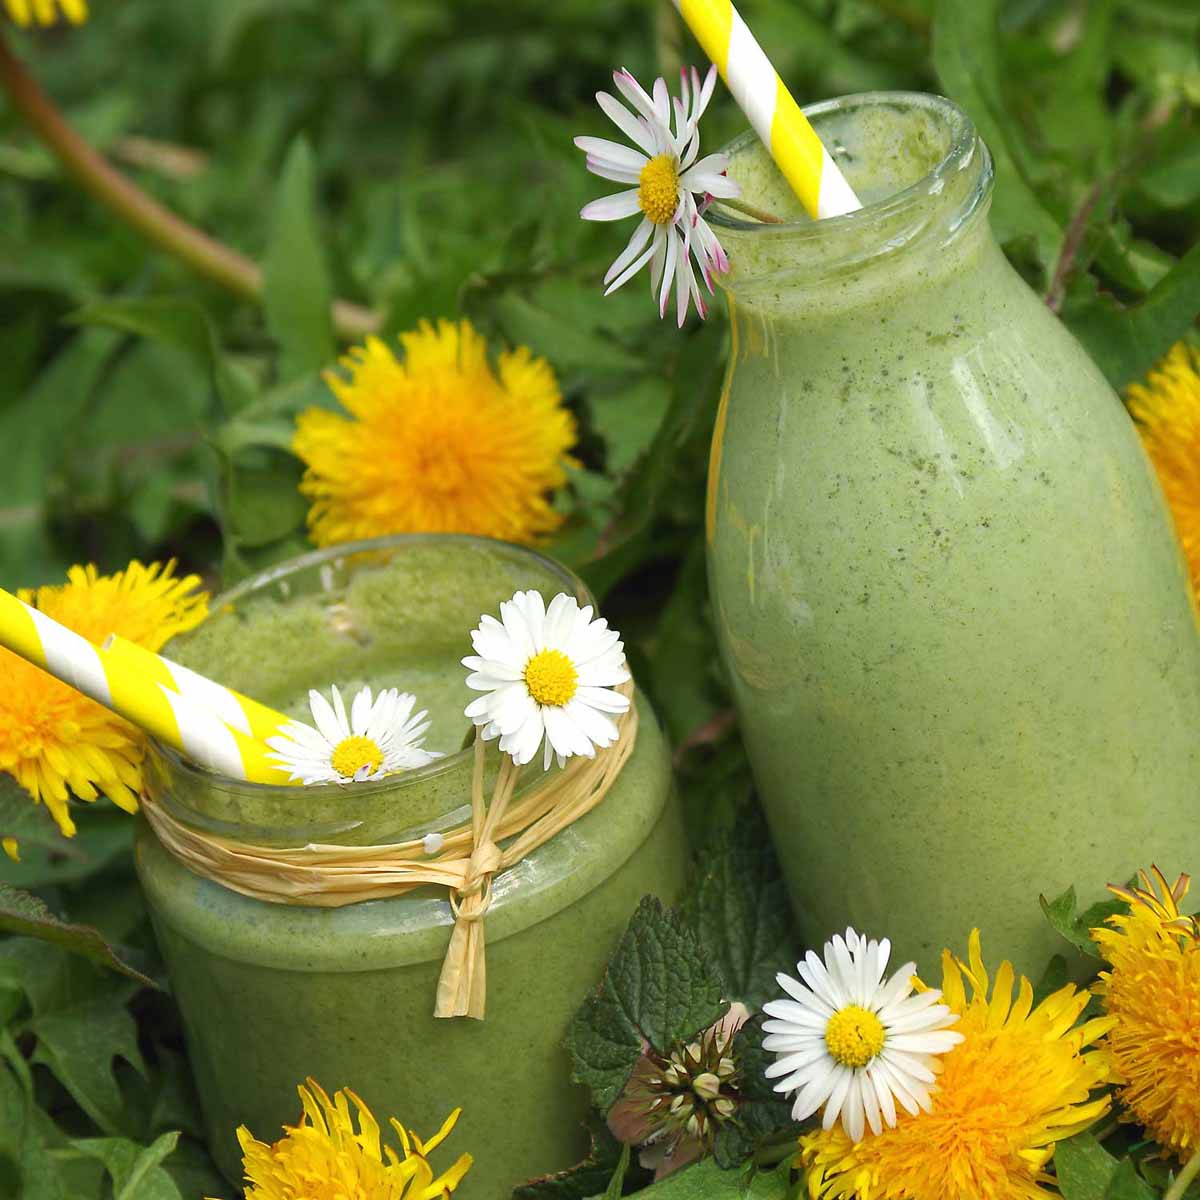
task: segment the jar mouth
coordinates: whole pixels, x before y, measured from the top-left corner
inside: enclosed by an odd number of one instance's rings
[[[858,229],[869,223],[885,223],[928,197],[940,195],[958,174],[980,160],[979,179],[971,197],[967,197],[968,207],[973,210],[986,197],[991,185],[991,160],[969,116],[949,98],[916,91],[867,91],[808,104],[802,109],[826,145],[826,149],[848,176],[856,165],[851,151],[821,130],[834,118],[851,118],[884,109],[902,110],[928,119],[943,133],[947,148],[933,165],[906,185],[866,203],[856,211],[816,221],[803,213],[776,223],[748,220],[714,201],[705,218],[716,227],[756,238],[775,238],[830,239],[852,227]],[[753,130],[747,130],[721,150],[733,162],[760,143]]]
[[[358,827],[376,799],[422,786],[444,775],[469,772],[474,752],[471,740],[429,764],[378,780],[343,784],[333,783],[280,785],[248,781],[209,770],[184,757],[178,750],[152,738],[151,749],[157,772],[170,778],[172,789],[187,794],[199,788],[236,795],[252,806],[258,801],[271,800],[273,810],[298,802],[295,810],[298,815],[315,800],[339,795],[348,805],[340,808],[345,819],[322,822],[322,834],[331,835]],[[534,549],[485,537],[463,534],[426,533],[395,535],[349,542],[307,553],[266,568],[217,596],[209,606],[213,615],[268,591],[286,597],[293,578],[316,573],[349,577],[357,562],[365,565],[385,554],[385,562],[417,547],[442,546],[478,549],[533,568],[583,605],[596,603],[586,585],[565,567]],[[466,686],[463,668],[463,708],[472,696]],[[171,802],[164,788],[156,788],[160,800]],[[463,716],[463,732],[469,735],[471,723]],[[463,646],[463,656],[473,652],[468,639]]]

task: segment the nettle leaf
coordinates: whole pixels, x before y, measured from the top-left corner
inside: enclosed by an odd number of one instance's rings
[[[778,992],[775,973],[792,969],[802,950],[793,922],[789,901],[766,825],[757,807],[741,811],[731,833],[722,831],[709,846],[681,908],[696,937],[705,961],[720,975],[726,999],[741,1001],[753,1011]]]
[[[178,1188],[161,1163],[174,1151],[180,1135],[177,1131],[162,1134],[150,1147],[143,1147],[123,1138],[75,1139],[70,1145],[83,1154],[101,1161],[112,1179],[114,1200],[184,1200]]]
[[[0,881],[0,931],[36,938],[59,946],[92,962],[124,975],[146,986],[161,990],[161,985],[128,962],[103,937],[98,930],[90,926],[65,922],[56,917],[37,897]]]
[[[792,1191],[790,1166],[786,1163],[772,1171],[757,1171],[748,1175],[744,1169],[723,1169],[711,1158],[705,1158],[687,1167],[674,1172],[637,1194],[647,1200],[786,1200]]]
[[[315,163],[311,149],[303,138],[296,139],[288,151],[276,196],[272,231],[264,262],[264,301],[267,323],[280,348],[280,378],[286,380],[331,363],[336,355],[331,312],[331,284],[318,229],[315,199]]]
[[[676,1042],[690,1040],[721,1017],[727,1006],[721,1001],[721,984],[708,967],[696,936],[678,915],[652,896],[643,898],[607,968],[599,989],[587,1000],[573,1022],[567,1039],[573,1062],[573,1078],[591,1089],[596,1106],[605,1112],[616,1099],[646,1045],[665,1055]]]
[[[1079,951],[1093,958],[1100,958],[1097,948],[1090,935],[1090,930],[1103,925],[1107,918],[1125,908],[1124,902],[1114,899],[1095,903],[1081,913],[1077,913],[1077,899],[1075,890],[1073,885],[1051,902],[1041,895],[1039,900],[1044,914],[1053,928]]]

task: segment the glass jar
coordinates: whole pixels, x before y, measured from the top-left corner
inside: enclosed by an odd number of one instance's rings
[[[431,1134],[453,1107],[464,1107],[451,1149],[476,1156],[459,1195],[500,1200],[526,1179],[566,1168],[587,1154],[585,1091],[572,1083],[563,1042],[569,1020],[595,984],[640,896],[651,891],[670,901],[682,886],[687,850],[663,738],[645,700],[639,697],[640,723],[634,752],[602,804],[497,878],[486,919],[487,1019],[433,1019],[435,989],[453,921],[445,889],[426,888],[393,898],[327,909],[260,902],[193,874],[165,850],[144,822],[138,823],[137,866],[180,1011],[213,1153],[230,1180],[240,1180],[239,1123],[269,1142],[298,1117],[296,1085],[311,1075],[329,1091],[349,1085],[383,1118],[395,1114],[421,1134]],[[151,797],[186,824],[261,845],[370,844],[409,840],[468,820],[472,759],[463,658],[478,618],[523,587],[590,600],[580,580],[538,553],[486,539],[431,534],[388,538],[316,552],[272,568],[217,599],[205,624],[168,647],[170,657],[292,715],[307,718],[307,689],[337,684],[345,697],[364,684],[412,691],[434,720],[425,747],[449,752],[432,766],[373,783],[287,787],[247,784],[199,770],[162,746],[151,748],[147,776]],[[540,759],[519,786],[541,777]]]
[[[730,171],[752,203],[785,216],[779,226],[713,218],[733,266],[725,282],[732,324],[732,351],[712,448],[708,503],[709,568],[718,630],[750,756],[798,916],[811,945],[846,925],[894,939],[896,956],[932,970],[943,945],[961,950],[976,923],[993,953],[1036,973],[1053,950],[1065,950],[1039,913],[1038,895],[1081,884],[1087,901],[1152,861],[1172,875],[1200,855],[1194,783],[1200,774],[1200,646],[1185,572],[1160,491],[1121,403],[1091,360],[1006,261],[990,230],[991,158],[966,115],[943,97],[876,92],[818,104],[805,110],[865,204],[857,214],[808,221],[752,135],[732,144]]]

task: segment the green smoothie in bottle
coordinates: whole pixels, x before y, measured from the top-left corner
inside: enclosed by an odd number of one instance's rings
[[[167,852],[144,822],[139,827],[137,863],[184,1026],[213,1154],[232,1182],[242,1173],[235,1129],[245,1123],[259,1140],[274,1141],[299,1116],[295,1086],[311,1075],[328,1091],[350,1086],[382,1120],[393,1114],[424,1137],[435,1132],[452,1108],[463,1107],[444,1165],[466,1150],[476,1161],[457,1194],[468,1200],[504,1200],[517,1184],[570,1166],[587,1154],[585,1090],[573,1084],[563,1042],[570,1019],[593,987],[640,897],[649,892],[671,901],[681,888],[688,856],[665,743],[648,706],[640,697],[637,742],[613,787],[599,805],[496,879],[486,919],[486,1019],[434,1019],[435,992],[453,921],[445,888],[422,888],[398,897],[327,908],[259,902],[194,874]],[[576,577],[532,551],[479,538],[421,534],[321,551],[271,569],[215,601],[210,619],[166,651],[172,658],[295,716],[308,720],[307,689],[336,684],[347,699],[363,684],[411,691],[433,719],[424,747],[446,753],[433,765],[371,783],[285,787],[248,784],[196,769],[161,747],[152,750],[147,774],[154,801],[188,826],[258,845],[379,844],[434,835],[468,820],[473,750],[462,748],[469,728],[463,656],[471,653],[470,630],[517,590],[535,588],[548,600],[559,591],[592,602]],[[541,758],[523,774],[521,787],[541,779]]]
[[[1037,898],[1077,884],[1086,903],[1153,861],[1171,876],[1200,859],[1195,782],[1200,764],[1200,647],[1184,569],[1159,489],[1122,405],[1090,359],[1009,265],[989,230],[990,156],[966,116],[946,99],[913,94],[879,93],[834,100],[805,110],[865,205],[860,212],[815,223],[805,218],[761,146],[748,136],[733,144],[730,171],[751,203],[785,217],[781,226],[712,218],[733,266],[725,280],[732,321],[730,365],[714,439],[709,485],[709,563],[717,624],[750,755],[795,906],[811,945],[851,923],[932,972],[943,945],[962,952],[971,926],[981,926],[986,948],[1035,974],[1053,951],[1069,951],[1044,922]]]

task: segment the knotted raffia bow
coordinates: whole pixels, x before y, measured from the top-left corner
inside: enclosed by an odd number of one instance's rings
[[[428,884],[447,887],[455,920],[438,984],[434,1016],[485,1017],[486,979],[484,919],[491,903],[494,877],[517,863],[603,801],[634,748],[639,720],[630,680],[614,689],[631,700],[628,710],[617,718],[618,740],[592,758],[573,757],[564,768],[515,799],[520,768],[503,754],[490,803],[484,797],[486,747],[479,730],[476,735],[471,796],[471,820],[445,833],[441,858],[429,860],[423,837],[400,843],[362,846],[317,844],[288,848],[253,845],[203,831],[181,822],[166,807],[149,797],[142,805],[146,818],[165,848],[194,872],[239,893],[266,902],[335,908],[365,900],[394,897]]]

